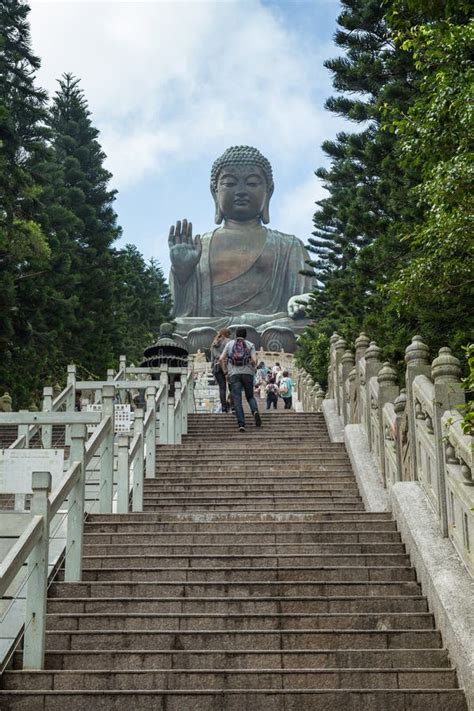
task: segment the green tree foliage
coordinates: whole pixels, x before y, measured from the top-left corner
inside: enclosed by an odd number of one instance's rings
[[[115,191],[108,188],[111,176],[104,166],[105,158],[79,81],[70,74],[62,75],[57,92],[49,106],[45,92],[35,86],[35,74],[41,63],[31,50],[27,5],[19,0],[0,1],[0,217],[0,391],[7,390],[12,394],[15,407],[28,407],[34,399],[39,402],[42,386],[64,380],[66,363],[74,362],[98,376],[105,376],[106,368],[115,365],[120,353],[136,359],[156,336],[161,322],[169,319],[171,307],[169,292],[159,265],[153,260],[148,264],[133,246],[118,250],[112,245],[121,232],[113,206]]]
[[[171,305],[170,292],[161,268],[154,259],[147,263],[135,246],[128,244],[125,248],[116,252],[113,257],[114,291],[114,351],[126,354],[128,358],[137,364],[142,358],[144,347],[151,344],[156,339],[161,323],[170,319]]]
[[[432,338],[438,331],[456,347],[465,342],[474,325],[473,307],[474,279],[473,273],[474,255],[474,88],[474,22],[458,24],[445,20],[407,28],[399,34],[399,40],[402,50],[409,53],[422,77],[418,96],[404,115],[395,114],[391,108],[388,112],[398,142],[401,164],[408,169],[414,166],[420,170],[421,180],[413,191],[424,210],[424,218],[409,231],[400,224],[399,235],[410,247],[410,260],[387,287],[387,292],[399,315],[422,323]]]
[[[303,360],[311,342],[336,330],[350,342],[364,329],[384,347],[384,356],[400,363],[410,336],[419,331],[434,350],[447,342],[456,347],[466,336],[469,282],[472,208],[472,163],[469,159],[469,134],[472,138],[472,109],[467,108],[473,72],[469,65],[469,29],[466,25],[465,3],[425,2],[421,0],[343,0],[336,43],[345,50],[345,56],[326,62],[339,95],[328,100],[326,108],[362,125],[358,133],[340,133],[335,141],[327,141],[322,145],[332,164],[317,171],[329,195],[319,202],[314,218],[315,231],[309,245],[319,284],[314,293],[310,313],[315,322],[302,341]],[[317,346],[309,361],[314,375],[325,372],[327,356],[319,360]],[[441,310],[432,306],[437,299]]]
[[[34,78],[40,61],[32,52],[27,14],[29,7],[18,0],[0,2],[0,122],[0,368],[0,382],[9,383],[12,371],[22,372],[22,365],[32,340],[33,328],[27,310],[36,310],[36,277],[47,267],[50,251],[47,239],[38,220],[38,206],[44,183],[40,169],[47,151],[45,142],[46,93],[35,87]],[[25,399],[31,383],[26,383],[21,390]],[[20,292],[27,298],[22,299]]]
[[[59,205],[75,218],[67,230],[71,251],[71,271],[74,275],[73,298],[76,305],[70,318],[64,346],[71,359],[93,372],[102,372],[113,365],[113,290],[108,276],[112,267],[111,245],[121,233],[113,207],[116,191],[109,189],[110,174],[104,167],[105,156],[98,141],[98,130],[93,126],[85,97],[78,80],[68,73],[59,80],[59,89],[53,98],[49,119],[55,158],[63,166],[64,179],[58,198]],[[61,257],[67,261],[68,255],[64,251]]]

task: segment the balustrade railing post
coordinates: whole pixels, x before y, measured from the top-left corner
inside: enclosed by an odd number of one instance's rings
[[[350,411],[351,408],[349,382],[349,375],[354,367],[355,361],[354,356],[350,350],[346,350],[343,354],[341,360],[342,384],[341,393],[342,391],[342,410],[344,426],[351,422]]]
[[[183,368],[181,375],[181,395],[182,399],[181,412],[181,435],[187,434],[188,410],[188,392],[189,382],[187,378],[187,372]]]
[[[30,432],[28,424],[22,424],[17,427],[17,434],[18,438],[23,437],[24,441],[23,448],[29,448],[30,440]],[[26,499],[25,494],[15,494],[14,499],[14,511],[24,511],[25,507],[25,503]],[[20,410],[19,413],[29,413],[29,410]]]
[[[146,411],[153,410],[152,423],[148,429],[146,435],[145,448],[146,446],[146,478],[156,478],[156,457],[157,425],[156,398],[155,400],[156,392],[154,387],[149,386],[146,390]]]
[[[340,335],[336,332],[330,337],[330,354],[328,372],[328,393],[330,398],[335,399],[337,398],[336,392],[337,388],[336,381],[336,355],[335,346],[336,342],[340,340]]]
[[[168,400],[168,429],[167,440],[168,444],[175,444],[175,421],[174,410],[175,404],[174,397],[169,397]]]
[[[192,373],[189,373],[188,377],[187,398],[187,408],[188,416],[190,413],[194,413],[194,379]]]
[[[397,481],[401,481],[404,479],[403,474],[403,452],[402,429],[402,420],[405,413],[407,400],[405,389],[402,389],[394,402],[395,420],[395,443],[396,453],[397,475]]]
[[[30,440],[29,424],[19,424],[17,432],[18,437],[24,437],[24,448],[29,448]],[[19,412],[22,414],[29,414],[29,410],[20,410]]]
[[[119,358],[119,371],[122,371],[122,376],[123,380],[126,380],[126,355],[120,355]]]
[[[161,366],[160,379],[160,387],[163,386],[163,393],[160,401],[159,412],[159,440],[160,444],[166,444],[169,442],[168,435],[169,394],[168,371],[168,366],[166,365]]]
[[[380,462],[379,462],[384,483],[387,487],[386,472],[386,463],[384,450],[385,446],[384,424],[383,417],[383,410],[385,403],[394,402],[399,393],[399,388],[397,382],[397,371],[386,361],[379,371],[377,376],[378,386],[378,430],[379,442]]]
[[[32,483],[33,495],[31,505],[31,514],[43,516],[43,525],[42,536],[36,544],[28,559],[24,641],[23,668],[29,670],[39,670],[44,669],[46,613],[48,568],[49,542],[49,498],[52,478],[50,472],[32,472]]]
[[[118,436],[117,476],[117,513],[128,513],[129,507],[130,484],[129,469],[129,445],[130,439],[128,434],[123,434]]]
[[[418,480],[417,465],[417,460],[418,454],[416,450],[415,405],[413,395],[413,382],[415,377],[421,374],[431,378],[431,366],[428,347],[424,344],[420,336],[414,336],[411,344],[405,349],[406,377],[407,411],[408,423],[408,441],[410,452],[411,480]]]
[[[355,363],[356,373],[355,386],[356,392],[355,397],[354,418],[353,423],[361,423],[361,409],[360,405],[361,401],[361,396],[360,392],[362,387],[366,387],[361,382],[361,378],[359,362],[364,355],[370,344],[370,338],[362,331],[355,341]]]
[[[440,514],[440,525],[443,536],[448,537],[447,493],[445,475],[445,457],[442,419],[443,413],[447,410],[455,409],[465,403],[465,393],[460,380],[461,372],[460,361],[452,355],[449,347],[440,348],[438,357],[433,361],[431,371],[434,382],[433,425],[435,444],[438,494]]]
[[[144,480],[144,460],[143,453],[144,449],[143,426],[143,410],[136,410],[134,422],[134,438],[137,434],[141,436],[141,444],[135,458],[133,468],[132,508],[133,512],[143,512]],[[155,434],[155,425],[149,429]]]
[[[348,395],[349,399],[348,406],[348,422],[352,424],[357,423],[357,371],[355,365],[350,371],[348,377]]]
[[[316,412],[321,412],[322,408],[322,404],[325,397],[325,395],[324,391],[320,385],[316,393]]]
[[[111,426],[104,442],[101,454],[100,482],[99,501],[99,509],[100,513],[112,513],[112,507],[113,496],[114,434],[115,427],[114,418],[114,407],[115,387],[112,384],[108,385],[104,385],[102,389],[102,414],[104,418],[110,415],[111,421]]]
[[[175,382],[175,402],[176,408],[174,414],[175,418],[174,439],[174,444],[181,444],[182,438],[181,439],[182,431],[182,408],[183,404],[182,395],[182,387],[180,382]]]
[[[381,350],[373,340],[365,353],[366,368],[365,373],[366,405],[366,430],[370,452],[372,452],[374,448],[374,444],[371,427],[371,395],[370,382],[371,378],[377,375],[382,365],[380,361]]]
[[[75,410],[76,379],[76,366],[73,364],[69,364],[67,367],[67,386],[72,386],[70,391],[68,394],[66,402],[66,412],[74,412]],[[70,425],[65,425],[65,444],[69,446],[71,443],[71,429]]]
[[[342,368],[341,364],[343,356],[347,348],[347,343],[342,337],[334,344],[335,358],[335,381],[336,397],[337,411],[340,416],[343,416],[343,408],[344,402],[343,391]]]
[[[113,368],[109,368],[108,370],[107,368],[107,375],[106,377],[107,381],[112,382],[114,381],[115,371]]]
[[[85,464],[84,460],[85,452],[86,426],[82,424],[73,424],[71,427],[70,464],[76,461],[81,462],[81,468],[78,480],[69,494],[68,501],[67,534],[65,568],[65,582],[79,582],[82,577],[83,531],[85,500]]]
[[[53,387],[43,387],[43,399],[42,408],[43,412],[52,412],[53,394]],[[41,439],[43,448],[48,449],[52,448],[52,425],[42,425],[41,430]]]

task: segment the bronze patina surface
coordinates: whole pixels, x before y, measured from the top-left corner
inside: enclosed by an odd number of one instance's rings
[[[186,220],[180,221],[170,228],[169,239],[171,266],[170,282],[174,301],[174,311],[178,332],[184,335],[194,328],[205,327],[220,328],[237,324],[248,324],[263,332],[269,327],[289,328],[292,332],[300,331],[305,324],[304,309],[298,306],[294,297],[305,296],[312,290],[312,278],[300,274],[309,256],[301,241],[294,236],[264,227],[269,221],[269,205],[274,186],[271,165],[257,149],[246,146],[228,148],[214,163],[211,173],[211,191],[215,204],[215,222],[220,226],[202,235],[193,236],[191,223]]]

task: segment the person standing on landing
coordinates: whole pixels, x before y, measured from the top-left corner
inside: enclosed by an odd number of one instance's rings
[[[279,383],[279,393],[283,400],[285,409],[291,409],[292,405],[292,396],[293,386],[290,376],[289,378],[289,373],[286,369],[283,373]]]
[[[226,345],[229,341],[231,333],[229,329],[225,328],[226,329],[221,329],[213,341],[211,347],[211,366],[214,377],[219,387],[221,406],[222,412],[228,412],[227,401],[227,380],[226,375],[220,363],[220,357]]]
[[[232,401],[240,431],[245,433],[245,419],[242,402],[242,390],[244,392],[257,427],[260,427],[262,423],[254,393],[254,378],[257,361],[255,345],[246,339],[247,333],[246,328],[240,327],[236,329],[236,338],[227,342],[219,361],[223,370],[228,373],[231,390]]]

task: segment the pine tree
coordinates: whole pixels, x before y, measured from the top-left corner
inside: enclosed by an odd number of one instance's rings
[[[120,354],[125,354],[129,361],[139,362],[146,347],[156,340],[160,325],[165,321],[170,320],[171,304],[170,292],[162,271],[157,262],[153,260],[147,263],[136,247],[129,244],[124,249],[116,251],[113,258],[114,300],[114,352]]]
[[[403,324],[394,343],[391,333],[395,316],[384,310],[387,300],[379,289],[407,257],[408,247],[398,239],[394,227],[401,219],[411,225],[419,213],[415,200],[406,190],[414,182],[416,170],[408,173],[401,169],[394,151],[396,136],[382,128],[387,103],[403,110],[412,102],[418,77],[410,58],[395,46],[392,28],[387,24],[384,5],[377,0],[343,0],[335,41],[345,52],[344,56],[327,61],[325,65],[333,74],[333,83],[338,95],[327,100],[326,108],[360,125],[359,132],[339,134],[335,141],[325,141],[322,148],[331,160],[330,166],[316,171],[328,191],[328,197],[320,201],[314,217],[315,229],[308,248],[314,257],[310,263],[316,270],[318,282],[309,315],[315,320],[317,332],[327,334],[336,329],[350,340],[364,327],[383,342],[388,331],[392,343],[389,354],[398,359],[406,335]]]
[[[59,89],[53,99],[49,121],[53,137],[52,142],[55,154],[64,171],[64,183],[58,200],[61,208],[74,216],[74,244],[69,255],[63,253],[62,258],[66,260],[70,259],[71,287],[64,292],[72,307],[67,331],[64,335],[64,349],[69,358],[94,373],[104,373],[106,368],[113,365],[113,319],[114,301],[113,286],[109,277],[112,266],[112,244],[121,233],[113,207],[116,191],[108,188],[111,175],[104,167],[105,156],[98,141],[99,132],[92,124],[86,99],[77,79],[70,74],[64,74],[59,83]]]
[[[50,252],[48,244],[37,218],[40,198],[44,184],[41,167],[46,158],[46,143],[47,131],[44,125],[46,114],[46,93],[35,86],[35,74],[41,62],[32,52],[27,18],[29,7],[18,0],[0,1],[0,25],[2,29],[0,36],[0,314],[0,388],[16,390],[22,405],[30,395],[31,385],[28,381],[24,367],[32,343],[33,323],[31,312],[35,310],[37,294],[36,276],[47,267]],[[22,295],[28,294],[29,313]]]

